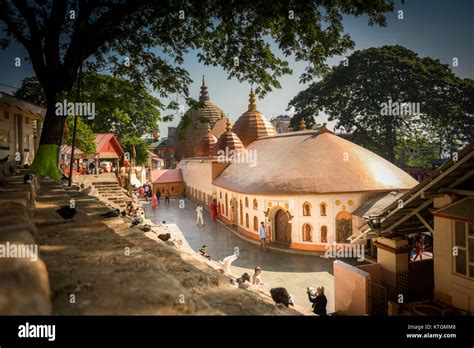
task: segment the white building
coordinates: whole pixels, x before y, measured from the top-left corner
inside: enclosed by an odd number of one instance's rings
[[[0,91],[0,159],[10,155],[9,160],[15,160],[19,159],[20,164],[31,164],[36,153],[39,143],[43,120],[46,113],[46,108],[23,100]]]

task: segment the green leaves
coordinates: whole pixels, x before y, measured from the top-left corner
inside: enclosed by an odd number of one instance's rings
[[[142,166],[147,164],[148,160],[148,149],[146,141],[144,139],[136,137],[126,137],[119,140],[125,152],[133,153],[132,148],[134,145],[135,147],[136,158],[133,159],[136,164]]]
[[[75,147],[79,149],[88,155],[95,154],[96,152],[95,137],[90,126],[80,117],[78,117],[77,120]],[[64,143],[72,147],[72,138],[73,132],[74,118],[75,117],[71,116],[67,118],[66,125],[66,130],[64,134]]]
[[[329,120],[336,121],[336,128],[351,134],[351,140],[395,162],[397,143],[403,140],[409,142],[419,142],[419,138],[428,139],[441,148],[441,152],[445,154],[471,140],[473,135],[472,96],[472,79],[465,82],[454,75],[448,66],[430,58],[421,58],[413,51],[397,45],[356,51],[348,58],[348,63],[335,66],[321,81],[315,83],[292,99],[289,106],[294,106],[297,112],[291,123],[296,130],[302,117],[307,121],[321,112],[329,114]],[[382,105],[392,101],[400,111],[410,104],[420,105],[420,115],[397,112],[384,115]]]

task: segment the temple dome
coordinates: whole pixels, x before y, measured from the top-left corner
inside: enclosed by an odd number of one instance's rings
[[[401,169],[383,158],[364,148],[340,137],[335,135],[324,126],[319,130],[299,131],[261,138],[250,144],[245,150],[254,152],[259,155],[255,166],[249,167],[249,163],[232,163],[213,181],[214,185],[237,192],[256,194],[312,194],[364,192],[400,190],[409,190],[418,182]]]
[[[213,153],[214,157],[219,155],[218,151],[224,151],[227,155],[231,151],[237,152],[243,150],[244,146],[242,142],[238,136],[233,132],[232,133],[232,128],[229,120],[227,120],[226,130],[219,138],[217,142],[214,147]]]
[[[207,134],[201,138],[199,142],[194,148],[194,157],[208,157],[212,156],[214,147],[217,142],[217,138],[212,134],[211,130],[210,125],[208,125],[207,132]]]
[[[237,134],[246,148],[251,143],[259,138],[267,136],[272,136],[278,134],[273,126],[265,117],[261,112],[256,109],[255,97],[252,88],[249,95],[249,101],[248,110],[240,116],[234,125],[233,132]]]
[[[198,143],[202,137],[207,135],[207,125],[209,124],[212,128],[216,122],[220,119],[223,112],[220,108],[213,104],[210,100],[206,85],[203,76],[203,78],[199,100],[204,106],[197,108],[190,108],[185,114],[177,127],[176,134],[173,140],[174,156],[178,161],[185,157],[194,157],[194,148]]]

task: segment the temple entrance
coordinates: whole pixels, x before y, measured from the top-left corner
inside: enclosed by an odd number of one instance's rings
[[[348,243],[348,239],[352,234],[352,215],[346,211],[344,210],[343,210],[336,215],[336,242],[339,243]]]
[[[276,213],[274,217],[275,235],[275,241],[288,244],[291,244],[291,231],[288,214],[284,210],[280,209]]]
[[[237,200],[234,198],[232,198],[230,204],[231,202],[231,221],[233,225],[237,225]]]

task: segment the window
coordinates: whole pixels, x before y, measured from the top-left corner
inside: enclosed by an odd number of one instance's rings
[[[308,223],[304,224],[302,228],[303,236],[303,241],[307,242],[311,242],[313,241],[312,230],[313,230],[311,224],[306,224]]]
[[[10,148],[10,139],[9,135],[10,135],[9,131],[1,129],[0,130],[0,149],[5,150],[9,150]]]
[[[325,204],[324,202],[320,204],[320,215],[323,216],[327,216],[327,207],[326,202]]]
[[[248,208],[249,202],[248,201],[248,197],[246,197],[245,200],[245,207]]]
[[[222,199],[222,190],[220,193],[220,199]]]
[[[246,214],[246,224],[245,222],[246,228],[249,228],[249,217],[247,213]]]
[[[4,111],[4,119],[9,119],[10,117],[9,112],[8,111]]]
[[[325,225],[321,226],[321,235],[320,237],[321,243],[327,243],[327,226],[323,226]]]
[[[228,196],[226,192],[225,197],[225,215],[228,216],[229,216],[228,211]]]
[[[257,199],[254,199],[253,202],[253,208],[254,210],[258,210],[258,203]]]
[[[24,135],[23,140],[23,151],[25,152],[29,152],[29,135]]]
[[[253,223],[253,227],[255,232],[258,232],[258,220],[257,216],[254,216]]]
[[[305,202],[303,205],[303,216],[311,216],[311,204],[309,202]]]
[[[474,224],[471,224],[459,221],[454,221],[454,241],[453,241],[455,248],[453,255],[454,273],[468,277],[474,278]]]
[[[243,204],[241,199],[239,204],[240,208],[239,211],[240,215],[240,224],[243,225]]]
[[[25,117],[25,124],[29,124],[30,122],[29,123],[29,118],[27,117]]]
[[[173,193],[174,189],[174,186],[171,186],[171,190]]]

